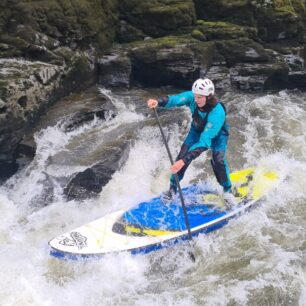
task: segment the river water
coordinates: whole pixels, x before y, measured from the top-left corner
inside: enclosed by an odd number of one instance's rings
[[[126,253],[107,256],[99,260],[85,261],[63,261],[50,257],[48,243],[51,238],[114,211],[131,207],[140,201],[153,197],[167,187],[169,175],[169,161],[157,127],[145,106],[145,99],[161,94],[157,89],[113,92],[101,89],[101,94],[109,96],[119,113],[114,119],[104,121],[96,119],[70,132],[65,132],[62,123],[68,113],[88,102],[81,100],[69,106],[58,104],[44,118],[35,135],[37,147],[36,156],[32,162],[0,187],[0,273],[0,302],[1,306],[12,305],[77,305],[245,305],[306,305],[306,102],[306,94],[298,91],[284,91],[267,94],[245,94],[229,92],[222,96],[222,100],[226,103],[231,130],[228,158],[231,170],[238,170],[246,167],[263,166],[278,172],[282,180],[280,184],[259,207],[231,222],[225,227],[208,235],[201,235],[195,239],[197,260],[194,264],[188,257],[189,244],[183,244],[144,255],[132,256]],[[64,197],[62,184],[69,175],[83,170],[96,161],[103,146],[111,145],[112,140],[134,132],[126,161],[114,175],[97,198],[81,201],[75,200],[67,202]],[[180,118],[180,123],[168,124],[165,129],[173,155],[177,154],[189,123],[188,111],[184,110],[169,112],[168,118]],[[216,185],[209,162],[210,154],[205,152],[190,166],[182,183],[183,186],[205,179]]]

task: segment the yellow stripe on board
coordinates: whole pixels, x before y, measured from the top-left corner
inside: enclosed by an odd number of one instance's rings
[[[231,181],[236,188],[237,192],[239,193],[241,197],[248,197],[251,199],[256,200],[260,198],[268,192],[275,184],[279,178],[276,172],[268,172],[260,171],[260,169],[255,170],[254,168],[250,168],[244,170],[235,172],[230,174]]]
[[[248,182],[250,177],[254,174],[255,170],[254,168],[250,168],[248,169],[247,169],[231,173],[230,174],[230,178],[232,183],[239,185],[243,184]]]
[[[234,194],[237,199],[238,204],[242,199],[247,198],[251,200],[257,200],[266,194],[274,187],[277,182],[279,178],[276,172],[266,171],[262,169],[249,168],[240,171],[234,172],[230,174],[230,178],[233,185]],[[206,194],[202,196],[200,202],[205,203],[210,203],[215,205],[218,207],[224,206],[223,201],[223,197],[217,194]]]
[[[252,196],[255,200],[258,199],[268,192],[271,188],[272,189],[276,182],[279,178],[277,174],[274,172],[267,172],[260,175],[261,176],[257,179],[256,177],[254,184],[252,194]]]
[[[127,226],[126,225],[125,230],[127,233],[132,233],[141,235],[156,236],[161,236],[165,235],[174,234],[178,232],[176,231],[156,230],[145,228],[144,229],[136,228],[131,226]]]

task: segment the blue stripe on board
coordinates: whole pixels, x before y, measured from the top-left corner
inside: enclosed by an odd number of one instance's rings
[[[140,203],[137,207],[125,212],[122,217],[122,221],[134,226],[148,228],[158,230],[171,230],[169,231],[185,230],[186,226],[182,206],[178,198],[174,203],[168,204],[163,204],[159,196],[158,198],[154,198],[149,201]],[[202,225],[221,217],[227,213],[220,210],[212,205],[199,203],[199,196],[205,194],[198,187],[193,185],[183,189],[184,199],[185,199],[189,222],[191,228]]]

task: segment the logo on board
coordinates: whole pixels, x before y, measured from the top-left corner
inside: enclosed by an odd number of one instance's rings
[[[79,250],[80,249],[83,249],[81,248],[87,247],[87,237],[86,237],[82,235],[78,232],[72,232],[69,234],[71,238],[66,237],[60,241],[58,242],[61,244],[65,246],[77,246]]]

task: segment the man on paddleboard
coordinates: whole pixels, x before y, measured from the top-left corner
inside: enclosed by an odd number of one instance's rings
[[[192,114],[192,121],[190,130],[183,144],[174,164],[170,168],[172,175],[170,179],[170,189],[162,194],[162,198],[164,202],[170,202],[175,196],[177,192],[177,187],[175,178],[173,174],[178,174],[178,179],[182,180],[184,174],[191,162],[203,152],[209,149],[212,149],[212,155],[211,164],[217,180],[219,184],[223,187],[224,195],[224,201],[227,208],[231,208],[237,203],[232,193],[232,186],[229,175],[229,170],[226,158],[226,154],[229,131],[229,126],[226,120],[226,111],[224,106],[218,99],[215,94],[215,90],[213,82],[208,79],[198,79],[193,83],[191,91],[187,91],[176,95],[168,96],[157,99],[150,99],[146,102],[149,108],[161,107],[166,108],[185,106],[189,108]]]

